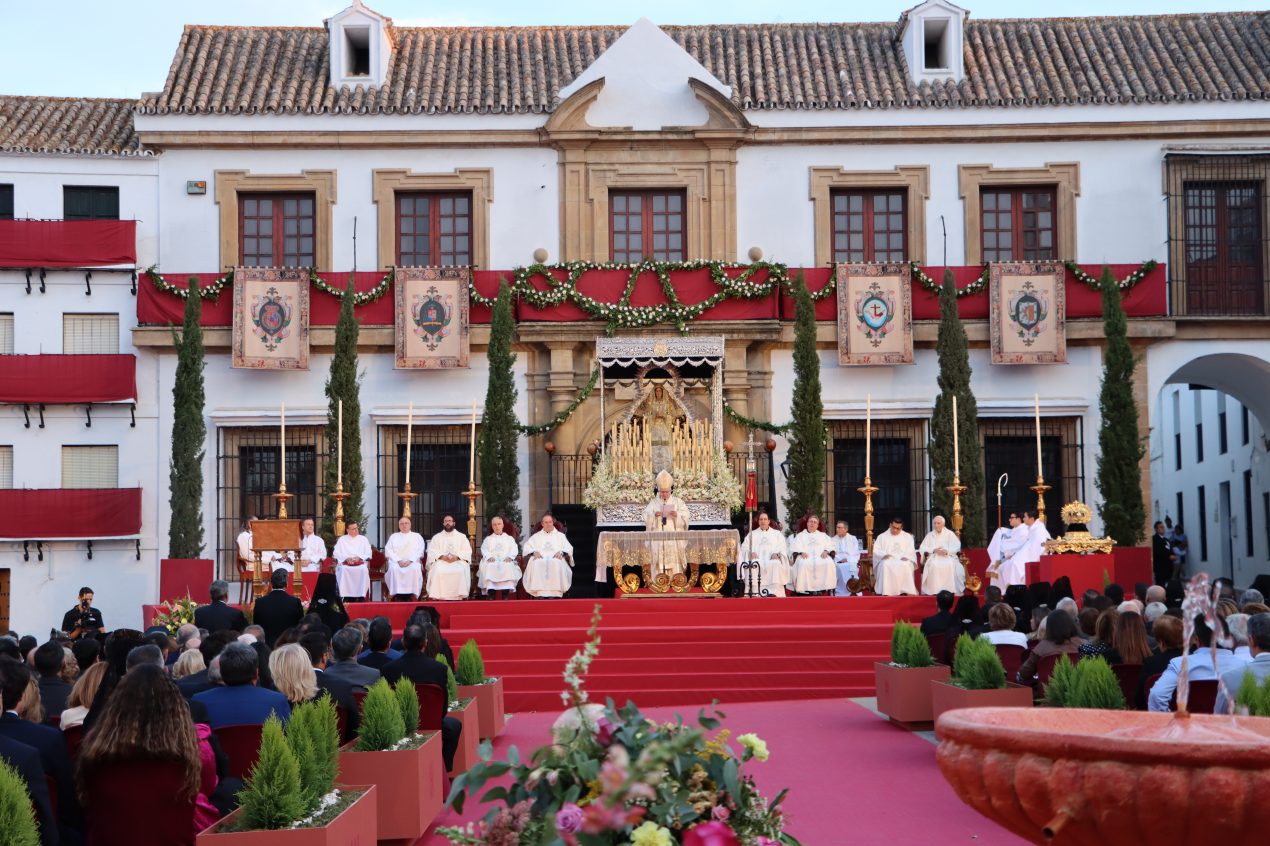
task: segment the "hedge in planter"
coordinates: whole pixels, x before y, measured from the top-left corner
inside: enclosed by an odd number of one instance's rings
[[[967,690],[987,690],[1004,688],[1006,684],[1005,670],[993,644],[985,639],[972,637],[967,634],[961,634],[956,644],[951,683]]]
[[[463,646],[456,657],[456,677],[459,685],[478,685],[484,683],[486,679],[483,658],[475,639],[469,639]]]
[[[1043,688],[1045,705],[1049,707],[1076,707],[1067,705],[1074,683],[1075,667],[1068,654],[1062,654],[1057,659],[1049,679]]]
[[[893,629],[891,647],[891,663],[899,667],[917,668],[930,666],[934,663],[927,639],[917,626],[898,620]]]
[[[1071,670],[1070,685],[1064,696],[1064,703],[1062,707],[1125,710],[1127,706],[1122,690],[1112,668],[1102,656],[1080,659]]]
[[[875,662],[875,684],[878,710],[894,722],[906,725],[927,724],[933,719],[931,692],[931,682],[946,680],[949,676],[949,669],[946,665],[934,663],[927,640],[917,627],[902,621],[896,621],[892,631],[891,662]]]
[[[459,696],[476,698],[478,705],[480,735],[481,739],[490,739],[501,733],[505,726],[505,708],[503,679],[486,676],[483,658],[475,640],[470,639],[463,645],[456,658],[456,676],[459,686]]]
[[[40,838],[31,798],[22,777],[2,759],[0,759],[0,831],[3,837],[3,842],[12,846],[40,846]]]
[[[1265,679],[1259,686],[1255,677],[1252,673],[1246,673],[1236,696],[1237,712],[1247,708],[1248,715],[1270,717],[1270,678]]]
[[[397,696],[386,679],[381,679],[370,687],[363,703],[363,709],[356,751],[380,751],[392,748],[404,738],[406,733],[402,709]],[[416,697],[416,725],[418,708]]]

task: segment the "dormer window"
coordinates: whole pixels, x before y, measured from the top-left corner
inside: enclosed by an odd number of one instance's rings
[[[946,0],[924,0],[926,1],[906,11],[901,18],[898,38],[903,50],[910,77],[915,84],[941,82],[947,80],[960,83],[964,77],[963,45],[968,12]]]
[[[924,70],[946,70],[950,67],[947,48],[949,23],[948,19],[928,19],[923,22]]]
[[[383,87],[388,77],[395,45],[391,34],[392,20],[364,6],[360,0],[354,3],[325,22],[329,37],[329,54],[330,84],[334,87]]]
[[[345,61],[345,77],[364,77],[370,75],[370,32],[369,27],[354,27],[348,26],[343,29],[345,41],[344,57]]]

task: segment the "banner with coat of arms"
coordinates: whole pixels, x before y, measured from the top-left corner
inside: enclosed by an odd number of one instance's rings
[[[396,324],[395,333],[395,367],[399,369],[428,369],[465,368],[469,366],[469,289],[470,267],[407,267],[395,269]]]
[[[838,299],[838,325],[837,330],[840,365],[870,365],[913,364],[911,285],[911,268],[908,263],[886,263],[838,264],[835,269],[836,286]]]
[[[303,268],[236,267],[233,278],[234,303],[232,337],[232,368],[256,369],[307,370],[309,361],[309,300],[310,282],[308,270]]]
[[[991,263],[990,320],[991,358],[992,364],[1066,364],[1065,311],[1065,269],[1061,261]]]

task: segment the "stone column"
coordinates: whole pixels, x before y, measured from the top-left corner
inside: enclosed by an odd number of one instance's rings
[[[749,341],[742,339],[727,339],[723,365],[724,377],[723,395],[728,405],[738,413],[750,417],[754,417],[750,402],[751,389],[748,362]],[[748,435],[746,430],[725,416],[723,438],[737,444],[743,443]]]

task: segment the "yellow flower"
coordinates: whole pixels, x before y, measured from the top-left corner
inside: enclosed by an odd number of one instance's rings
[[[743,748],[749,752],[751,756],[761,762],[768,760],[769,756],[768,748],[765,742],[756,735],[751,733],[739,735],[737,739]]]
[[[601,790],[601,782],[597,779],[587,782],[588,792],[576,802],[579,807],[584,807],[588,805],[600,796]]]
[[[670,830],[651,821],[647,821],[632,831],[632,846],[675,846]]]
[[[717,733],[714,738],[704,744],[704,752],[703,757],[708,759],[715,756],[726,759],[730,757],[728,749],[726,745],[730,735],[730,730],[724,729]]]

